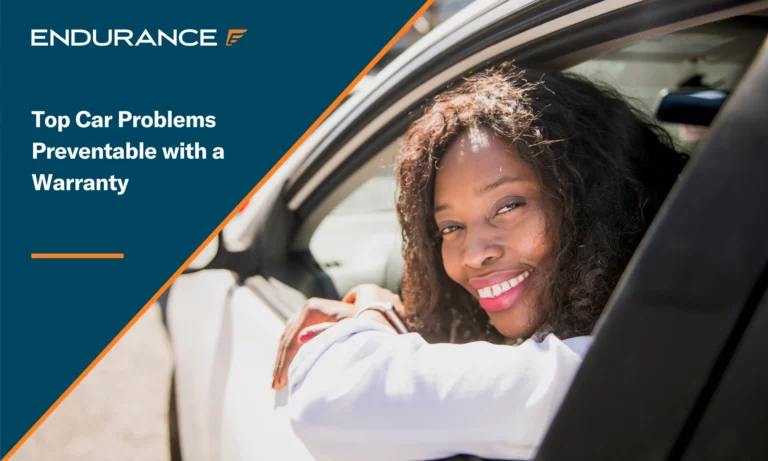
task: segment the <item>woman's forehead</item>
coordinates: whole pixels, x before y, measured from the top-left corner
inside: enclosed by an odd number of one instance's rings
[[[463,132],[447,149],[438,166],[435,181],[435,202],[444,203],[479,195],[479,191],[494,189],[493,184],[510,183],[509,179],[526,182],[535,181],[535,174],[529,165],[521,159],[513,143],[487,129],[480,128]]]
[[[456,180],[455,175],[466,181],[476,177],[486,180],[491,176],[502,175],[510,175],[526,177],[530,168],[522,161],[514,144],[485,127],[474,127],[464,131],[448,146],[438,166],[436,181],[439,182],[444,179]]]

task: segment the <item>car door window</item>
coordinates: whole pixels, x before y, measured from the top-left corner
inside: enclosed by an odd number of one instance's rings
[[[765,22],[754,18],[735,18],[641,41],[577,65],[568,70],[594,81],[605,83],[615,88],[626,98],[649,117],[653,117],[662,92],[686,88],[723,90],[729,92],[735,87],[765,38],[766,32]],[[707,136],[708,130],[704,127],[696,127],[689,125],[660,123],[669,132],[680,149],[692,153]]]
[[[373,175],[355,188],[323,219],[310,240],[310,252],[334,284],[337,291],[342,296],[356,285],[363,283],[375,283],[394,291],[398,289],[402,264],[400,254],[401,244],[400,231],[395,210],[396,189],[393,165],[399,143],[396,142],[374,160]]]
[[[393,212],[395,208],[395,187],[394,171],[392,166],[384,166],[374,176],[365,182],[334,208],[331,215],[341,215],[359,213],[363,214],[368,213]]]

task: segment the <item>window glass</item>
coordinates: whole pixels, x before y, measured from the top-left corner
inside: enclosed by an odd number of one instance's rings
[[[649,116],[654,117],[656,108],[663,91],[671,91],[683,89],[713,89],[729,91],[734,88],[765,38],[765,29],[760,22],[739,18],[673,33],[639,42],[575,66],[568,70],[586,77],[593,81],[603,82],[615,88]],[[692,152],[707,135],[707,127],[662,123],[663,127],[668,130],[680,148]]]
[[[359,187],[340,203],[336,207],[331,214],[346,214],[364,212],[379,212],[394,211],[395,207],[395,180],[393,166],[382,167],[377,174],[369,179]]]
[[[357,284],[374,283],[396,291],[399,285],[402,262],[400,258],[401,243],[399,226],[395,210],[396,188],[394,173],[394,159],[399,147],[399,142],[395,142],[373,160],[375,166],[373,175],[358,186],[323,219],[310,240],[310,250],[317,262],[334,283],[338,293],[342,296]]]

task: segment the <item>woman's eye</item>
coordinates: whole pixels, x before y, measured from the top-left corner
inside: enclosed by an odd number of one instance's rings
[[[442,236],[448,235],[454,232],[459,229],[459,226],[455,225],[450,225],[452,226],[447,226],[441,229],[440,228],[439,234]]]
[[[496,214],[503,214],[511,211],[517,208],[523,204],[518,202],[512,202],[514,203],[510,203],[503,206],[498,210]]]

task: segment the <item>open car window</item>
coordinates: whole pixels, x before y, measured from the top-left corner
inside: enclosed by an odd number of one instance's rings
[[[345,184],[341,185],[336,194],[331,200],[336,200],[313,234],[309,245],[310,251],[320,267],[328,276],[341,296],[358,284],[374,283],[397,292],[401,273],[400,244],[400,231],[395,210],[396,189],[393,166],[399,147],[397,140],[382,151]]]
[[[603,82],[615,88],[626,98],[649,117],[653,117],[661,96],[664,92],[680,89],[714,89],[729,92],[734,89],[765,38],[768,21],[753,17],[747,18],[736,18],[680,31],[642,41],[604,54],[599,57],[574,66],[569,70],[597,82]],[[693,154],[708,132],[706,128],[680,124],[661,123],[682,150]]]
[[[644,40],[623,48],[609,52],[566,70],[610,85],[653,120],[662,92],[695,86],[730,91],[736,86],[766,35],[768,21],[736,18]],[[366,179],[353,178],[331,197],[335,202],[312,236],[310,242],[310,251],[322,269],[333,282],[340,296],[359,283],[375,283],[397,292],[402,271],[400,231],[395,214],[395,181],[393,167],[399,143],[395,141],[364,167]],[[670,134],[680,150],[693,153],[709,133],[708,127],[660,123]]]

